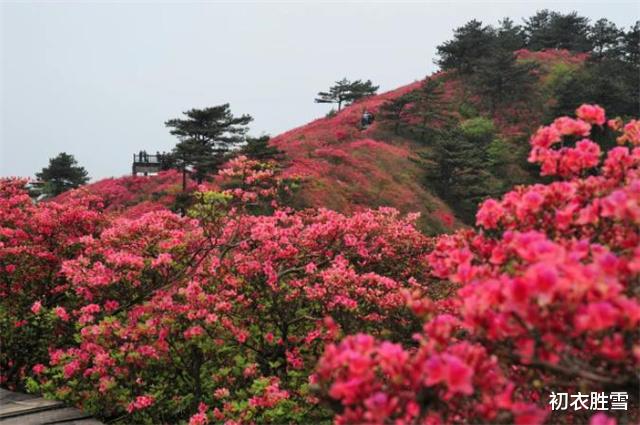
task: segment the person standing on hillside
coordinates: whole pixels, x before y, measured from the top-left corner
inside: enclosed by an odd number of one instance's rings
[[[374,119],[374,115],[367,110],[365,109],[363,112],[361,119],[361,126],[364,130],[365,129],[372,124]]]

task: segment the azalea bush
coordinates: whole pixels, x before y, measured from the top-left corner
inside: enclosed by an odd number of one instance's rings
[[[412,293],[407,302],[425,322],[422,331],[415,337],[420,346],[415,348],[360,334],[328,346],[320,361],[315,377],[327,401],[338,404],[337,423],[445,423],[492,422],[521,424],[568,421],[586,422],[594,411],[550,412],[549,399],[551,393],[627,392],[629,400],[628,410],[606,412],[626,424],[638,420],[640,293],[640,121],[606,121],[604,109],[587,104],[577,109],[577,118],[562,117],[533,134],[530,161],[541,165],[542,174],[560,178],[551,184],[517,188],[499,200],[485,200],[477,214],[478,231],[467,230],[437,238],[428,259],[432,285],[447,283],[455,289],[444,299]],[[618,131],[618,146],[604,154],[597,143],[589,138],[595,125],[601,131]],[[616,423],[602,413],[592,418],[593,423]]]
[[[77,198],[65,203],[49,202],[35,205],[29,196],[25,180],[17,179],[0,180],[0,333],[1,337],[0,362],[0,384],[11,389],[22,389],[25,377],[31,375],[31,366],[48,361],[48,347],[73,341],[74,327],[59,321],[59,317],[69,320],[67,312],[79,305],[69,281],[60,274],[60,267],[65,260],[75,258],[87,239],[97,235],[105,223],[100,199],[89,196]]]
[[[222,191],[221,193],[226,196],[234,208],[248,214],[257,215],[270,215],[282,205],[291,204],[292,196],[299,188],[302,178],[292,173],[286,177],[282,177],[280,167],[273,161],[262,162],[250,159],[245,156],[241,155],[230,160],[223,169],[219,172],[213,187]],[[197,196],[204,192],[211,191],[212,186],[202,185]],[[201,201],[195,208],[202,207]]]
[[[42,383],[43,388],[89,409],[113,417],[128,413],[133,421],[172,422],[201,407],[220,418],[248,421],[263,416],[277,422],[302,419],[314,399],[308,388],[308,376],[327,340],[333,340],[340,332],[351,333],[363,330],[407,341],[418,327],[406,310],[402,290],[416,286],[423,266],[418,257],[427,240],[395,212],[383,210],[346,217],[329,211],[295,213],[280,211],[272,216],[229,215],[208,213],[190,230],[183,225],[179,238],[169,230],[176,219],[169,215],[153,215],[131,222],[118,222],[104,233],[116,232],[127,240],[102,236],[77,259],[65,263],[64,272],[91,303],[81,309],[79,346],[52,352],[51,367]],[[151,245],[132,230],[145,226],[150,219],[154,224],[153,240],[159,243]],[[132,302],[125,310],[116,300]],[[107,254],[118,261],[105,261]],[[191,248],[184,241],[195,241]],[[224,197],[217,200],[225,206]]]

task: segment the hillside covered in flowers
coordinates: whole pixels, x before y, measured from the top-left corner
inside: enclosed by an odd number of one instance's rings
[[[419,212],[418,227],[430,234],[448,231],[473,222],[477,202],[472,197],[466,209],[460,208],[448,198],[464,198],[467,184],[462,181],[462,193],[437,189],[439,177],[429,174],[423,163],[437,148],[436,135],[423,133],[419,128],[445,126],[483,132],[471,140],[476,146],[485,143],[488,156],[482,160],[493,168],[480,177],[490,186],[482,194],[498,196],[514,185],[539,181],[536,171],[527,164],[527,138],[537,123],[545,121],[556,103],[552,89],[566,74],[575,72],[583,66],[586,56],[562,50],[532,52],[524,50],[518,52],[519,62],[536,64],[535,102],[509,105],[490,117],[482,102],[470,94],[466,82],[454,72],[441,72],[427,78],[385,93],[360,100],[338,112],[272,138],[269,143],[283,153],[276,165],[285,177],[295,178],[298,183],[288,202],[289,206],[298,209],[322,207],[349,214],[369,208],[385,206],[397,209],[403,213]],[[135,218],[143,213],[167,208],[175,210],[182,190],[180,172],[165,171],[156,176],[108,178],[60,195],[61,200],[88,193],[102,197],[107,210]],[[420,94],[431,81],[439,85],[437,97],[423,105],[412,100],[412,96]],[[372,112],[378,119],[365,129],[359,124],[363,111]],[[404,98],[410,99],[402,103],[404,110],[392,115],[385,112],[385,107]],[[438,108],[441,120],[423,117],[432,113],[431,108]],[[196,190],[196,184],[189,180],[189,191]],[[220,186],[214,181],[205,183],[215,188]]]

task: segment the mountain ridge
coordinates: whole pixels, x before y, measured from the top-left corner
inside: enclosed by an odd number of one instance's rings
[[[269,144],[284,153],[284,159],[278,160],[284,177],[300,176],[302,183],[291,204],[296,208],[323,207],[346,213],[384,206],[393,207],[404,213],[420,212],[420,228],[432,234],[453,229],[462,225],[452,208],[425,183],[426,177],[419,160],[421,153],[429,150],[429,143],[392,132],[387,124],[378,119],[367,129],[360,128],[360,118],[365,109],[377,116],[383,104],[420,89],[426,79],[442,80],[448,113],[459,123],[469,118],[462,111],[475,101],[473,96],[469,96],[464,82],[452,73],[441,71],[398,88],[357,101],[338,112],[334,112],[271,138]],[[58,201],[72,195],[77,191],[88,192],[104,198],[107,206],[127,216],[137,216],[149,211],[170,207],[181,190],[179,172],[170,170],[151,177],[131,176],[104,179],[59,196]],[[517,105],[491,118],[496,127],[497,136],[505,140],[510,149],[526,151],[528,135],[536,128],[531,128],[531,122],[542,122],[544,108],[553,103],[553,98],[545,98],[545,88],[551,84],[557,69],[577,68],[586,60],[586,54],[574,54],[564,50],[536,51],[519,50],[517,54],[520,61],[534,61],[539,65],[537,89],[542,95],[543,104],[527,105],[524,112],[520,112]],[[510,174],[516,176],[515,180],[525,182],[528,175],[521,164],[511,163],[506,165]],[[477,108],[474,115],[486,118],[487,112]],[[195,188],[195,183],[189,182],[189,188]]]

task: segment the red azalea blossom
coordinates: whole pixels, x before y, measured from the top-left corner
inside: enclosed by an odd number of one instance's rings
[[[153,405],[155,401],[154,397],[145,395],[139,396],[132,402],[127,406],[127,412],[131,413],[137,410],[145,409]]]
[[[606,121],[605,113],[604,109],[596,105],[592,105],[582,104],[576,111],[576,116],[582,120],[587,122],[591,124],[602,126]]]
[[[32,310],[33,314],[39,314],[39,311],[40,313],[42,307],[42,303],[39,301],[37,301],[33,303],[31,307],[31,312]]]

